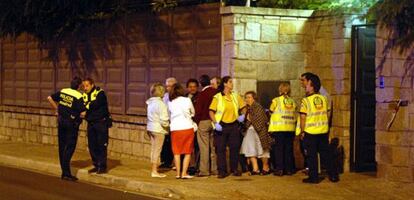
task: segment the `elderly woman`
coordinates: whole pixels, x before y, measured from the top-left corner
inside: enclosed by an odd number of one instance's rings
[[[260,104],[256,102],[257,95],[254,91],[250,91],[245,93],[245,99],[247,106],[247,111],[246,116],[245,127],[247,130],[244,138],[242,144],[241,150],[241,154],[243,154],[249,159],[252,166],[252,170],[251,175],[259,175],[260,173],[263,175],[268,175],[270,172],[268,161],[270,157],[270,150],[272,143],[272,139],[268,133],[268,119],[264,109]],[[257,162],[257,158],[262,158],[263,168],[261,173],[260,171]]]
[[[165,92],[163,85],[160,83],[156,83],[151,86],[150,90],[151,98],[146,101],[147,106],[147,130],[151,140],[151,154],[150,156],[152,165],[152,169],[151,176],[161,178],[165,177],[167,175],[158,173],[158,166],[160,163],[160,155],[166,134],[168,134],[169,119],[167,107],[163,101],[162,98]]]
[[[274,175],[277,176],[287,175],[291,175],[295,172],[294,165],[293,142],[295,137],[296,121],[296,104],[294,100],[289,96],[290,92],[290,87],[289,83],[281,83],[279,87],[279,97],[274,98],[270,107],[270,110],[272,113],[268,131],[271,132],[272,137],[275,139],[275,144],[273,149],[274,155],[274,169],[275,167]]]
[[[168,109],[170,112],[171,123],[170,121],[171,141],[172,149],[174,156],[175,164],[177,173],[176,178],[188,179],[194,177],[187,174],[187,172],[191,156],[194,146],[194,135],[195,128],[192,119],[195,113],[193,105],[190,98],[184,97],[185,93],[184,88],[179,84],[177,83],[173,85],[169,95]],[[181,157],[184,153],[184,157],[181,174]]]

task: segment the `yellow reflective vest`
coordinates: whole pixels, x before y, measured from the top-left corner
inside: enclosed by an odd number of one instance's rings
[[[272,114],[270,119],[268,131],[271,132],[291,132],[295,131],[296,123],[296,117],[295,115],[296,105],[295,101],[291,98],[287,96],[279,96],[281,97],[277,97],[272,100],[272,104],[276,104],[277,105]]]
[[[215,119],[218,124],[222,119],[224,112],[225,108],[225,104],[224,102],[225,100],[222,94],[221,93],[217,93],[213,98],[216,98],[217,100],[217,108],[215,114]],[[238,94],[234,92],[232,92],[231,95],[233,105],[235,109],[234,110],[236,118],[239,116],[239,109]]]
[[[103,90],[97,87],[97,88],[94,89],[90,95],[90,99],[89,100],[89,96],[86,92],[84,93],[83,94],[83,99],[85,103],[85,107],[89,110],[89,106],[91,102],[96,100],[98,94],[103,91]]]
[[[326,97],[322,95],[318,94],[314,94],[307,97],[302,100],[302,106],[306,106],[306,109],[305,132],[311,134],[323,134],[327,133],[329,129],[328,116],[328,101]]]

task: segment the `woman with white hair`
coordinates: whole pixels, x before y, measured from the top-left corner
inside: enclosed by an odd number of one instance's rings
[[[156,83],[151,86],[150,92],[152,97],[146,101],[147,106],[147,130],[149,135],[151,139],[151,154],[150,156],[152,165],[152,169],[151,176],[153,177],[162,178],[167,176],[164,174],[158,173],[158,166],[160,163],[160,155],[166,134],[168,134],[169,119],[167,105],[163,102],[162,98],[165,92],[164,86],[160,83]]]

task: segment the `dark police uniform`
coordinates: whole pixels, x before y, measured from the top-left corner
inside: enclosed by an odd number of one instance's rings
[[[91,157],[94,165],[98,172],[105,172],[107,167],[107,159],[108,133],[108,127],[109,129],[108,121],[110,116],[108,108],[107,98],[103,90],[98,87],[93,87],[90,93],[84,93],[83,97],[87,110],[86,115],[86,119],[88,122],[87,130],[88,134],[88,146]]]
[[[62,171],[62,177],[72,177],[70,169],[70,162],[73,154],[76,147],[78,135],[79,126],[83,120],[80,117],[80,113],[85,111],[86,109],[83,102],[82,95],[79,91],[69,88],[65,88],[60,91],[55,93],[51,95],[52,99],[56,102],[58,102],[58,135],[59,157],[61,167]]]

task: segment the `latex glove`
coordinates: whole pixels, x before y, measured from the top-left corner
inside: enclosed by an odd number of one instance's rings
[[[240,122],[244,122],[245,118],[245,117],[244,113],[243,115],[241,115],[236,119]]]
[[[219,123],[215,123],[215,129],[216,131],[220,131],[221,132],[222,131],[222,127]]]

